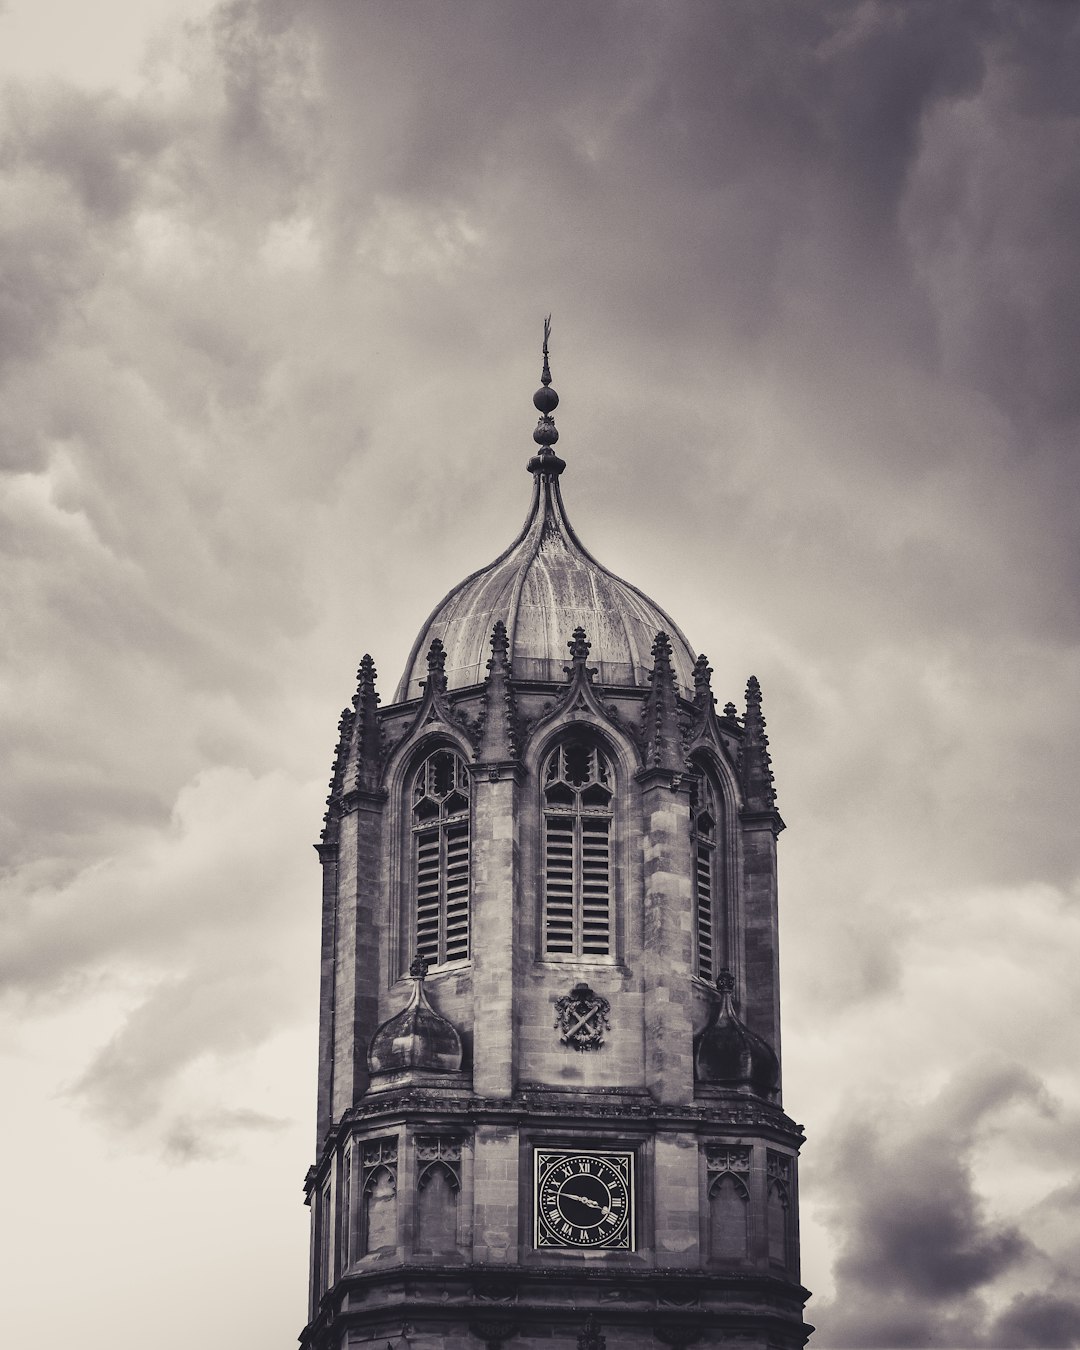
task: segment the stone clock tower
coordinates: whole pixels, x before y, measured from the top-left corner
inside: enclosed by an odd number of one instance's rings
[[[457,584],[422,627],[392,701],[381,706],[372,659],[364,657],[352,706],[342,714],[322,840],[323,905],[317,1156],[306,1182],[313,1219],[310,1320],[300,1339],[306,1350],[443,1350],[625,1350],[683,1346],[794,1349],[807,1341],[799,1267],[797,1156],[803,1133],[781,1108],[776,843],[780,829],[758,682],[748,680],[743,713],[730,703],[717,711],[707,662],[652,599],[606,570],[582,546],[565,513],[546,335],[530,509],[522,532],[492,564]]]

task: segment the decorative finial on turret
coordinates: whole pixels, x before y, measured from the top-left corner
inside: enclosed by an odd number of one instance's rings
[[[571,658],[574,662],[583,664],[587,660],[592,645],[587,639],[586,630],[580,625],[573,630],[572,639],[567,643]]]
[[[447,685],[445,670],[446,655],[444,645],[440,639],[436,638],[432,642],[428,650],[427,659],[428,679],[426,684],[433,686],[436,692],[445,692]]]
[[[409,967],[409,974],[414,980],[423,981],[426,976],[429,966],[429,961],[423,953],[418,950]]]
[[[706,710],[715,706],[715,698],[712,692],[711,681],[713,670],[704,654],[699,654],[695,663],[693,675],[694,679],[694,703],[699,709]]]
[[[541,386],[534,395],[533,402],[540,415],[537,425],[533,433],[533,439],[540,447],[540,453],[530,459],[528,466],[530,472],[557,475],[563,471],[565,464],[551,449],[560,438],[552,416],[559,403],[559,396],[551,386],[551,374],[549,360],[549,343],[551,327],[551,315],[544,320],[543,358]]]

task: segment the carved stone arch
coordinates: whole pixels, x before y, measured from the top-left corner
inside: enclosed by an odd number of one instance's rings
[[[619,790],[623,794],[638,768],[638,748],[627,732],[598,716],[584,716],[580,711],[565,710],[559,716],[534,727],[523,750],[523,761],[529,780],[535,783],[541,767],[555,744],[562,738],[575,733],[593,737],[602,743],[616,763],[619,779]]]
[[[417,1177],[416,1218],[416,1250],[446,1255],[459,1250],[459,1218],[458,1211],[461,1186],[460,1177],[452,1164],[441,1158],[425,1165]]]
[[[769,1259],[771,1265],[786,1268],[790,1266],[793,1243],[792,1236],[792,1219],[789,1188],[784,1181],[775,1178],[770,1181],[767,1194],[766,1213]]]
[[[435,723],[406,734],[390,751],[384,772],[383,785],[389,795],[391,810],[399,802],[402,787],[411,777],[416,765],[434,749],[444,745],[460,754],[472,772],[473,749],[468,739],[460,729],[441,723]]]
[[[712,1262],[737,1263],[747,1260],[750,1252],[750,1194],[745,1182],[731,1170],[724,1170],[714,1175],[707,1192],[709,1227],[709,1257]]]
[[[396,1168],[380,1163],[366,1172],[361,1200],[361,1216],[360,1233],[362,1254],[367,1255],[395,1247],[397,1243],[397,1181]]]
[[[418,1192],[424,1190],[434,1177],[441,1172],[452,1190],[456,1192],[460,1190],[460,1179],[454,1167],[444,1160],[440,1159],[425,1165],[417,1177],[417,1186]]]

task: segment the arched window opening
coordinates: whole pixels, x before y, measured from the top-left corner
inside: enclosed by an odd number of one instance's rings
[[[749,1250],[749,1194],[743,1182],[730,1172],[723,1172],[716,1179],[709,1189],[709,1249],[711,1258],[718,1261],[733,1262],[746,1260]]]
[[[700,768],[691,780],[691,845],[693,854],[695,895],[695,972],[703,979],[711,983],[722,961],[721,940],[723,919],[720,904],[721,881],[718,844],[719,816],[716,793],[710,778]]]
[[[606,756],[595,744],[578,736],[559,743],[545,762],[542,777],[544,828],[544,954],[551,957],[589,958],[613,954],[612,919],[611,833],[614,775]]]
[[[767,1221],[769,1254],[770,1262],[786,1268],[789,1260],[789,1226],[790,1220],[787,1190],[782,1182],[774,1181],[769,1188],[767,1203]]]
[[[470,835],[469,775],[463,758],[451,749],[438,749],[425,759],[413,777],[412,800],[415,900],[415,948],[433,965],[466,960],[469,954]]]

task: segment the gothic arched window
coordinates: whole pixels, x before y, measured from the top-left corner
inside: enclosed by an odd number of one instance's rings
[[[721,854],[718,844],[720,817],[717,804],[717,793],[709,776],[700,768],[691,780],[691,842],[694,870],[695,970],[701,978],[711,983],[722,960],[722,934],[723,916],[720,901],[722,879],[720,862]]]
[[[416,770],[412,787],[412,827],[414,868],[415,948],[433,965],[466,960],[469,955],[470,827],[469,775],[463,758],[453,750],[442,748],[431,753]]]
[[[562,741],[545,760],[542,776],[544,831],[544,880],[543,951],[548,957],[589,958],[613,954],[613,910],[611,836],[614,775],[606,755],[593,743],[578,736]]]

